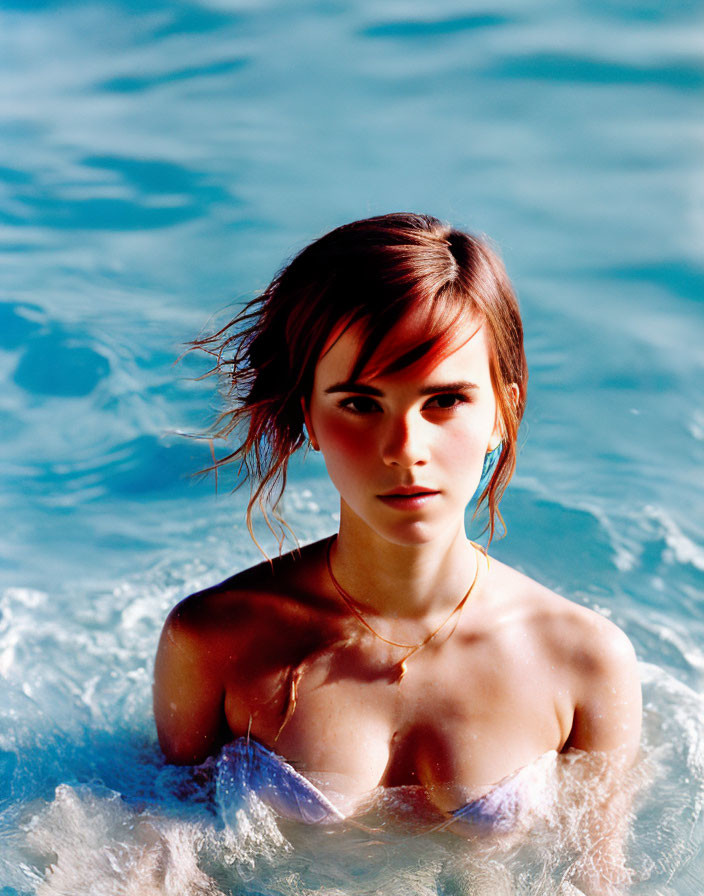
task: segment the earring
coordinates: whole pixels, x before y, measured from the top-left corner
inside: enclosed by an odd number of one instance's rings
[[[488,484],[492,476],[503,450],[503,441],[500,441],[495,448],[487,450],[484,458],[480,481],[472,499],[478,498],[482,493]]]

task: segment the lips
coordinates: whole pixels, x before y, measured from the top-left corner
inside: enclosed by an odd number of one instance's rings
[[[397,486],[391,491],[377,497],[385,505],[398,511],[419,511],[432,504],[440,495],[439,491],[416,485],[417,486]]]
[[[382,498],[399,497],[407,497],[438,494],[437,490],[432,489],[417,485],[413,485],[411,486],[396,486],[393,490],[378,496]]]

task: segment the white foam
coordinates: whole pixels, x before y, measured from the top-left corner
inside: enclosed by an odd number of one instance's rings
[[[704,549],[683,533],[680,528],[664,508],[648,504],[644,509],[644,514],[651,520],[658,524],[663,537],[669,549],[667,556],[668,561],[683,564],[690,564],[700,571],[704,571]]]
[[[692,418],[688,426],[690,434],[698,441],[704,441],[704,411],[696,410],[692,413]]]
[[[27,829],[27,844],[44,860],[44,879],[36,891],[37,896],[62,896],[66,894],[100,896],[118,892],[130,896],[153,896],[176,893],[185,896],[216,896],[221,893],[214,881],[198,867],[198,854],[204,838],[200,825],[129,810],[116,792],[98,796],[88,788],[60,785],[47,809],[35,815]]]

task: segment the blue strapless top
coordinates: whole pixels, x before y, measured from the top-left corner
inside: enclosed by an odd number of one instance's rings
[[[284,758],[251,739],[239,738],[223,748],[217,764],[216,797],[223,820],[228,826],[237,826],[237,812],[246,808],[253,793],[280,816],[310,824],[327,824],[346,820],[345,815],[314,785],[302,775]],[[549,751],[532,764],[510,775],[484,795],[455,810],[442,827],[448,827],[458,822],[485,829],[504,831],[514,828],[522,812],[528,808],[536,809],[536,802],[544,802],[545,782],[543,775],[535,774],[537,767],[554,768],[555,751]]]
[[[217,764],[216,797],[224,823],[233,826],[238,811],[247,807],[250,795],[254,794],[273,809],[278,815],[311,824],[327,823],[344,820],[345,816],[334,806],[326,796],[282,757],[253,740],[245,738],[239,738],[223,748]]]

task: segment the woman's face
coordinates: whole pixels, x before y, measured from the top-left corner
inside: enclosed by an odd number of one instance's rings
[[[485,328],[471,319],[458,329],[454,350],[433,367],[422,373],[407,371],[350,382],[350,375],[361,346],[358,327],[350,328],[317,363],[310,402],[305,411],[307,428],[313,444],[321,450],[332,482],[340,493],[344,523],[365,526],[386,540],[402,545],[423,544],[464,524],[465,509],[477,487],[486,451],[498,444],[500,433],[496,402],[490,378],[489,353]],[[423,335],[423,323],[408,316],[385,338],[407,340]]]

